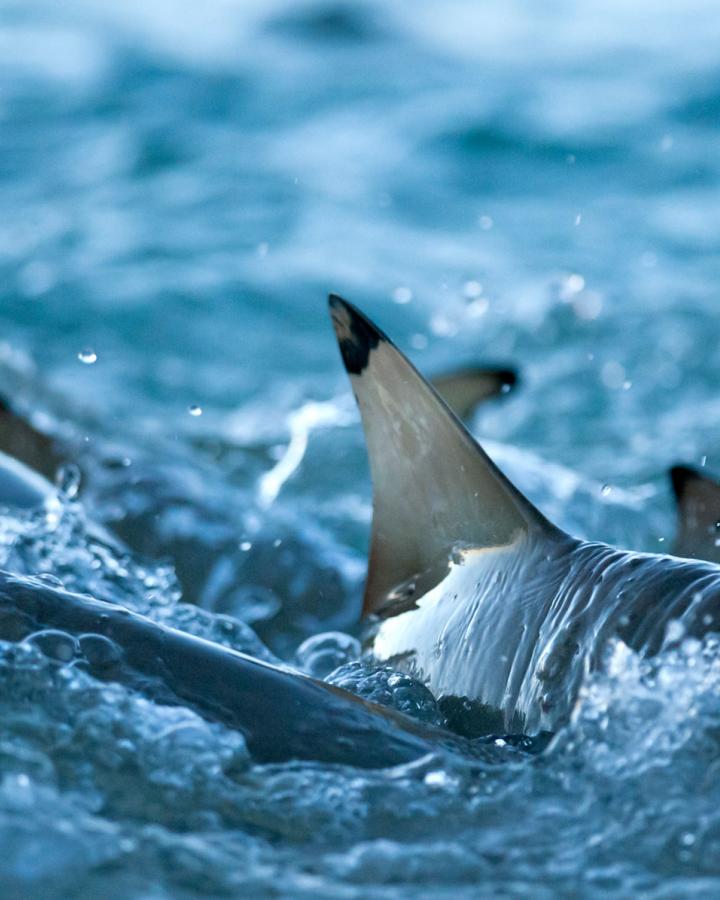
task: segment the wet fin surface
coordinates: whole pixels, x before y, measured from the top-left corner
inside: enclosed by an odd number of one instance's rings
[[[489,399],[506,393],[516,385],[518,379],[515,371],[509,368],[476,367],[463,369],[440,375],[429,380],[431,384],[457,416],[464,421],[470,418],[480,404]]]
[[[330,296],[331,313],[341,352],[360,409],[368,450],[373,486],[373,527],[363,613],[368,614],[380,608],[399,586],[411,579],[422,578],[426,590],[437,568],[444,574],[453,545],[462,544],[479,548],[495,548],[510,545],[532,531],[547,535],[560,534],[519,492],[498,469],[436,391],[389,339],[355,307],[335,295]]]
[[[717,542],[720,538],[720,482],[704,472],[687,466],[677,465],[669,470],[670,477],[677,504],[678,529],[673,551],[678,556],[706,560],[720,563],[720,546]]]

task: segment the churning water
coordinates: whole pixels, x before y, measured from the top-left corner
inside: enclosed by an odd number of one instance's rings
[[[2,515],[1,567],[50,579],[260,656],[294,661],[345,684],[402,707],[413,688],[358,669],[355,639],[328,639],[295,655],[303,640],[330,629],[356,635],[370,512],[370,488],[362,437],[325,309],[326,292],[334,290],[365,307],[427,373],[478,360],[520,367],[521,388],[482,411],[473,425],[497,460],[549,517],[575,534],[662,552],[674,531],[666,468],[677,460],[720,468],[720,253],[720,16],[715,3],[528,2],[279,0],[192,3],[7,0],[0,11],[0,389],[71,447],[84,472],[81,508],[73,497],[49,519]],[[604,670],[586,680],[570,726],[538,757],[499,744],[486,763],[435,758],[379,772],[311,764],[255,765],[238,734],[67,666],[58,635],[51,655],[41,641],[0,645],[0,893],[7,898],[252,896],[347,897],[567,896],[716,897],[720,891],[720,653],[714,641],[683,644],[648,663],[613,644]],[[128,558],[88,539],[86,520],[108,524],[139,551]],[[434,716],[432,697],[419,697],[414,712]]]

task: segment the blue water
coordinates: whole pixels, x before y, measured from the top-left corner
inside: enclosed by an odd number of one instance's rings
[[[517,392],[480,412],[473,427],[517,484],[556,522],[576,534],[663,552],[675,531],[665,469],[677,460],[720,470],[720,61],[720,16],[714,3],[511,3],[246,0],[198,3],[4,2],[0,19],[0,387],[70,445],[84,469],[83,513],[70,504],[59,524],[2,520],[1,562],[20,571],[39,572],[243,649],[291,660],[304,638],[331,629],[356,634],[370,514],[370,488],[362,436],[329,324],[324,297],[335,290],[367,309],[428,374],[477,360],[515,364],[522,374]],[[35,647],[1,647],[0,817],[2,894],[8,897],[196,897],[717,896],[720,886],[718,650],[711,641],[666,654],[651,666],[614,647],[605,671],[586,682],[573,722],[546,756],[486,769],[432,761],[379,773],[312,765],[256,766],[235,733],[49,663]],[[94,556],[84,534],[84,514],[130,537],[140,556],[130,560]]]

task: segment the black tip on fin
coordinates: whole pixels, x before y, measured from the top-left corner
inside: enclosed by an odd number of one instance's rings
[[[8,413],[12,411],[12,408],[8,400],[0,393],[0,413]]]
[[[336,333],[344,365],[348,373],[358,375],[367,367],[369,356],[372,350],[376,348],[380,342],[387,339],[383,333],[354,306],[337,295],[331,294],[329,298],[329,303],[333,325]]]
[[[675,465],[669,471],[669,475],[671,480],[673,491],[677,499],[681,499],[689,484],[694,481],[699,481],[706,480],[704,476],[695,469],[682,465]]]
[[[516,371],[509,369],[501,369],[497,374],[503,385],[509,389],[514,387],[518,384],[519,378],[518,374]]]

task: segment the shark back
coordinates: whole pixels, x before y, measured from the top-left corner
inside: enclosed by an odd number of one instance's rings
[[[698,635],[717,629],[720,606],[720,567],[658,555],[633,553],[574,539],[555,527],[507,480],[432,387],[381,331],[356,309],[338,297],[330,297],[331,312],[340,347],[362,415],[373,482],[372,539],[363,613],[371,618],[370,643],[375,656],[407,670],[429,686],[453,727],[473,733],[507,730],[554,730],[567,719],[585,671],[598,664],[607,638],[615,634],[639,652],[654,653],[662,646],[670,620],[680,620],[686,632]]]

